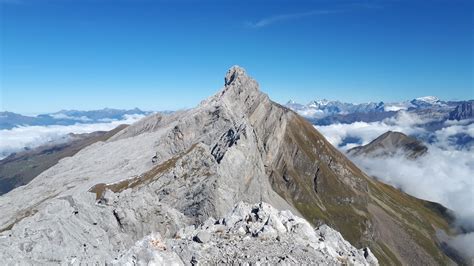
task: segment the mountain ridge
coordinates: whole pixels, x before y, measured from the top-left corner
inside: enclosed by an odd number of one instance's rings
[[[305,218],[313,225],[325,223],[336,229],[353,245],[359,248],[369,246],[381,263],[411,263],[442,264],[450,260],[442,252],[436,238],[436,230],[449,230],[449,221],[432,210],[426,202],[407,195],[366,175],[325,139],[310,123],[288,108],[271,101],[267,95],[259,91],[258,83],[247,75],[244,69],[234,66],[227,72],[223,89],[199,104],[196,108],[167,115],[153,114],[125,128],[106,141],[93,144],[45,171],[28,185],[13,190],[0,198],[0,211],[4,214],[0,219],[0,255],[12,259],[15,253],[26,259],[37,259],[41,256],[58,260],[76,258],[91,263],[100,259],[109,261],[143,237],[157,231],[165,237],[172,237],[181,226],[203,223],[208,217],[222,217],[238,202],[267,202],[278,209],[285,209]],[[22,234],[26,227],[43,234],[32,244],[29,235]],[[72,224],[79,224],[91,237],[75,237],[83,234]],[[50,238],[48,230],[52,230],[62,239]],[[43,247],[54,247],[55,252],[48,251]],[[104,246],[98,246],[92,240],[100,241]],[[25,250],[24,245],[32,246]]]

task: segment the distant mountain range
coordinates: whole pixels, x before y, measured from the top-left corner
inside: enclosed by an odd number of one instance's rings
[[[63,110],[53,113],[42,114],[35,116],[27,116],[11,112],[0,112],[0,129],[10,129],[21,126],[36,126],[59,125],[70,125],[79,123],[83,124],[107,122],[125,119],[127,115],[147,115],[154,112],[148,111],[143,111],[137,108],[128,110],[105,108],[100,110],[83,111],[75,110]]]
[[[297,103],[290,100],[285,106],[295,111],[317,125],[327,125],[335,123],[351,123],[359,121],[368,122],[379,121],[388,117],[392,117],[402,110],[409,112],[416,113],[424,117],[444,121],[449,119],[454,120],[473,119],[472,108],[472,104],[474,100],[462,101],[443,101],[436,97],[432,96],[426,96],[407,101],[391,103],[380,102],[376,103],[372,102],[357,104],[334,101],[324,99],[312,101],[306,105]]]

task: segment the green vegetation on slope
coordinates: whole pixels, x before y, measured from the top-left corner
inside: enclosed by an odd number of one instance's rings
[[[366,175],[332,145],[304,119],[290,112],[286,114],[290,116],[284,141],[272,165],[270,180],[275,191],[295,206],[305,218],[314,224],[326,223],[338,230],[349,242],[358,247],[370,246],[382,264],[395,265],[416,263],[427,264],[446,264],[449,259],[442,251],[437,242],[436,230],[449,231],[450,218],[443,207],[410,196],[388,185],[382,183]]]

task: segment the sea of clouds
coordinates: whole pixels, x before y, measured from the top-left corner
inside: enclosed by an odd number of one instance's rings
[[[462,122],[452,121],[444,122],[441,129],[428,131],[422,126],[432,122],[407,112],[401,112],[395,117],[386,119],[382,121],[369,123],[357,122],[350,124],[336,124],[316,127],[330,142],[344,152],[355,146],[367,144],[375,138],[388,131],[398,131],[413,136],[430,136],[428,141],[424,142],[428,149],[427,153],[415,160],[408,158],[402,154],[384,158],[372,158],[361,156],[351,158],[355,163],[369,174],[404,191],[409,194],[419,198],[440,203],[455,212],[457,224],[469,232],[452,239],[450,244],[466,256],[472,258],[474,257],[474,210],[474,150],[471,145],[460,146],[455,140],[457,136],[464,136],[465,139],[474,138],[474,121],[466,121]],[[358,140],[357,143],[346,142],[347,139]]]
[[[90,133],[96,131],[109,131],[122,124],[130,124],[144,117],[144,115],[134,114],[132,115],[124,115],[121,120],[114,120],[98,123],[79,123],[72,125],[59,125],[37,126],[22,126],[11,129],[0,130],[0,159],[4,158],[12,153],[37,147],[49,143],[54,143],[67,140],[68,133],[74,133],[78,134],[85,133]]]

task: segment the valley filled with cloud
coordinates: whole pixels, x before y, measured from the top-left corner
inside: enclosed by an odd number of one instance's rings
[[[0,159],[7,157],[9,154],[27,149],[33,148],[50,143],[58,143],[67,141],[70,133],[78,134],[89,133],[96,131],[109,131],[122,124],[130,124],[146,116],[145,115],[139,114],[126,114],[120,119],[110,119],[110,121],[97,123],[78,123],[71,125],[56,125],[34,126],[21,126],[10,129],[6,129],[0,130]]]
[[[355,146],[365,145],[387,131],[398,131],[419,138],[428,148],[428,152],[416,159],[408,158],[401,153],[388,157],[377,157],[355,156],[351,158],[356,164],[369,174],[404,191],[409,194],[427,200],[437,202],[454,211],[457,223],[465,231],[470,232],[474,230],[474,154],[472,146],[474,135],[474,124],[470,121],[459,122],[455,121],[447,121],[443,123],[442,128],[435,130],[428,130],[426,126],[431,120],[424,119],[412,113],[401,112],[395,117],[386,119],[381,121],[369,123],[363,122],[357,122],[350,124],[336,124],[315,127],[334,145],[344,152]],[[474,233],[469,233],[459,236],[451,241],[452,245],[458,247],[466,247],[461,250],[471,256],[474,255],[474,246],[466,243],[474,243]]]

